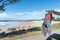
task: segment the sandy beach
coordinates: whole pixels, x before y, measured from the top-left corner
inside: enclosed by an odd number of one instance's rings
[[[26,21],[28,22],[24,22],[21,24],[16,25],[15,28],[17,28],[18,31],[20,28],[20,30],[25,29],[27,29],[37,27],[42,27],[42,25],[43,21]],[[53,21],[52,20],[51,25],[59,23],[59,21]]]

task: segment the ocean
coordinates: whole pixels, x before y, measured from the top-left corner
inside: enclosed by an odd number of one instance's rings
[[[0,29],[3,31],[9,30],[7,29],[10,28],[15,27],[15,26],[20,24],[24,22],[14,21],[3,22],[4,21],[0,22]]]

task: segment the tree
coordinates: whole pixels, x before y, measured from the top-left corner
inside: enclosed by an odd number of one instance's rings
[[[46,10],[46,12],[51,13],[58,15],[60,15],[60,12],[59,11],[51,10]]]
[[[5,7],[8,5],[15,4],[16,2],[20,2],[20,0],[0,0],[0,12],[1,12],[5,11]]]

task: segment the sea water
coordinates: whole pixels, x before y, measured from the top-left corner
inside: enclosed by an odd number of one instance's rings
[[[9,30],[7,29],[10,28],[14,27],[19,24],[24,23],[22,22],[14,21],[16,22],[0,22],[0,29],[3,31]]]

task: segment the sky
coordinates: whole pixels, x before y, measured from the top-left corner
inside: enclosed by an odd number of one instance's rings
[[[0,19],[3,20],[27,20],[36,19],[40,19],[44,18],[44,17],[47,12],[44,11],[47,10],[56,10],[60,11],[60,0],[19,0],[21,1],[11,5],[9,5],[5,7],[7,9],[2,13],[0,13]],[[54,17],[58,17],[58,16],[53,14]]]

